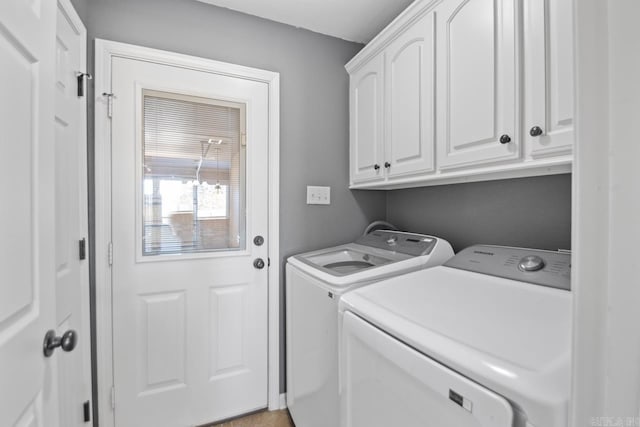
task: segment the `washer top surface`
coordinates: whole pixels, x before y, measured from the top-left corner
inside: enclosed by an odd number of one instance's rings
[[[567,409],[570,386],[571,324],[572,293],[562,288],[570,265],[570,254],[487,246],[474,246],[463,251],[444,265],[395,277],[346,294],[340,302],[340,310],[353,312],[403,342],[441,363],[504,396],[522,408],[535,426],[560,426]],[[540,258],[544,265],[536,271],[529,270]]]
[[[411,271],[423,267],[441,264],[454,255],[449,243],[444,240],[431,236],[421,234],[387,230],[377,230],[358,238],[355,242],[347,244],[301,254],[289,258],[288,262],[301,270],[334,286],[345,286],[391,276],[400,272]]]

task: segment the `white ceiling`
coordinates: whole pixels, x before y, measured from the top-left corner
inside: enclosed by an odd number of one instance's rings
[[[381,30],[412,2],[412,0],[199,0],[199,1],[298,27],[347,40],[362,43],[367,43]]]

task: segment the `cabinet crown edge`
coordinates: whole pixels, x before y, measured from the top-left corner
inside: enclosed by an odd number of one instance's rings
[[[416,0],[395,18],[354,56],[345,66],[346,71],[350,74],[358,69],[367,62],[374,56],[378,54],[407,28],[433,9],[438,4],[443,0]]]

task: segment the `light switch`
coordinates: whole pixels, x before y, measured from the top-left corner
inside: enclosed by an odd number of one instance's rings
[[[330,187],[318,186],[307,186],[307,204],[317,204],[330,205]]]

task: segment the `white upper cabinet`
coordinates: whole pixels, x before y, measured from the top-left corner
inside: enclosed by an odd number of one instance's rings
[[[384,175],[383,169],[384,157],[383,125],[384,67],[383,55],[374,58],[356,71],[351,74],[350,79],[350,163],[352,184],[356,183],[382,179]]]
[[[520,156],[520,140],[517,127],[518,104],[516,84],[516,66],[515,53],[516,41],[514,0],[445,0],[435,9],[438,17],[437,29],[438,105],[438,162],[441,169],[463,166],[467,167],[487,163],[515,159]]]
[[[572,161],[574,92],[572,0],[416,0],[345,66],[350,75],[351,167],[351,188],[389,189],[571,172]]]
[[[385,116],[385,165],[387,176],[392,177],[431,172],[434,168],[435,120],[434,114],[435,90],[435,14],[431,11],[398,36],[385,50],[386,91]]]
[[[567,0],[549,1],[545,0],[525,1],[524,18],[524,45],[525,105],[524,135],[532,158],[571,153],[573,141],[573,25],[571,1]]]

